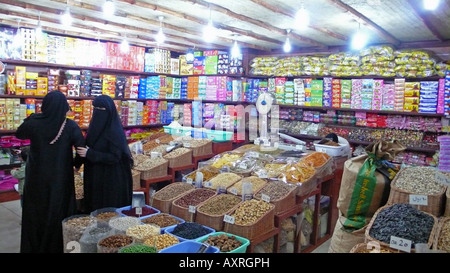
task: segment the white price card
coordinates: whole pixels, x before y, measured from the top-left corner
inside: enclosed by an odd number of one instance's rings
[[[191,213],[195,213],[196,211],[196,206],[194,206],[190,205],[188,211]]]
[[[262,171],[258,173],[258,177],[262,179],[264,179],[268,178],[268,175],[266,171]]]
[[[193,179],[191,178],[187,178],[186,182],[190,184],[194,184]]]
[[[142,207],[135,207],[136,214],[138,215],[142,215]]]
[[[426,195],[416,195],[410,194],[409,197],[409,203],[412,205],[422,205],[427,206],[428,204],[428,196]]]
[[[238,195],[238,190],[235,188],[231,188],[230,191],[232,194],[237,195]]]
[[[191,144],[187,142],[183,143],[183,146],[187,148],[190,148],[191,146]]]
[[[411,251],[412,241],[410,240],[394,236],[391,236],[390,241],[390,247],[396,249],[410,253],[409,252]]]
[[[270,196],[266,195],[267,194],[262,194],[261,197],[262,200],[269,203],[270,201]]]
[[[151,159],[163,158],[162,157],[162,153],[158,152],[151,152],[150,156],[151,154]]]
[[[438,172],[436,172],[435,177],[436,181],[439,183],[443,184],[445,186],[450,187],[450,177],[449,177],[442,173]]]
[[[206,181],[205,183],[204,181],[204,186],[207,188],[212,188],[212,183],[210,181]]]
[[[232,216],[228,215],[224,215],[224,222],[232,224],[236,223],[235,222],[235,218]]]

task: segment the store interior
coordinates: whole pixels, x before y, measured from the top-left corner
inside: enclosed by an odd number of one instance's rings
[[[450,2],[441,0],[409,1],[398,0],[338,1],[322,0],[222,1],[178,0],[174,1],[78,0],[0,0],[0,216],[11,220],[0,223],[0,252],[19,252],[21,214],[16,180],[10,172],[23,164],[17,150],[31,143],[15,137],[16,130],[27,116],[40,112],[44,95],[57,90],[65,94],[71,110],[67,117],[75,121],[85,135],[92,116],[94,98],[102,94],[113,98],[133,157],[133,200],[140,199],[126,207],[91,211],[89,216],[77,215],[62,222],[65,244],[74,241],[81,244],[81,252],[131,252],[153,247],[147,251],[164,253],[208,246],[206,252],[255,253],[277,253],[450,252],[450,159],[450,122]],[[174,234],[175,228],[186,223],[207,229],[202,235],[187,239]],[[141,238],[132,225],[123,231],[112,223],[136,218],[138,225],[148,226],[151,237]],[[83,211],[83,171],[82,167],[74,176],[78,210]],[[101,240],[120,235],[129,236],[130,242],[120,247],[102,246]],[[212,236],[228,235],[225,241],[239,245],[230,250],[217,245]],[[95,227],[106,225],[113,233],[88,236]],[[75,231],[69,222],[77,216],[89,219]],[[162,216],[179,221],[171,225],[156,224],[157,218]],[[389,227],[389,235],[384,234],[383,223]],[[103,213],[110,215],[107,220],[97,217]],[[156,246],[157,237],[161,239],[161,246]],[[400,220],[409,232],[400,227]]]

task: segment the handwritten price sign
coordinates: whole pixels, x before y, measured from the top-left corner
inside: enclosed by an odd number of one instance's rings
[[[391,236],[390,241],[390,247],[396,249],[407,252],[409,253],[411,250],[412,242],[413,241],[394,236]]]
[[[415,195],[411,194],[410,196],[409,194],[409,203],[412,205],[422,205],[427,206],[428,204],[428,196],[426,195]]]

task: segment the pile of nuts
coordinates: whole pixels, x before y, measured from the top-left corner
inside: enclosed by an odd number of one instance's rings
[[[196,210],[199,212],[204,213],[210,215],[216,216],[223,215],[242,201],[242,198],[231,194],[220,194],[206,201]]]
[[[210,180],[209,181],[211,184],[211,188],[213,189],[217,189],[220,187],[227,188],[242,179],[242,177],[234,173],[226,172],[222,173],[221,173],[214,177]],[[205,178],[204,181],[206,182]]]
[[[167,150],[166,152],[167,147],[169,147],[169,145],[160,145],[151,150],[151,152],[157,152],[162,154],[163,155],[167,154]]]
[[[109,221],[110,219],[119,215],[117,212],[109,211],[111,212],[103,212],[96,215],[95,217],[100,220],[105,221]]]
[[[186,192],[195,188],[196,187],[191,184],[190,184],[183,182],[177,182],[170,184],[159,190],[154,194],[153,198],[160,200],[169,200],[174,198]]]
[[[173,202],[173,204],[181,207],[187,208],[190,206],[196,206],[202,202],[203,202],[211,197],[216,194],[215,191],[209,189],[203,188],[198,188],[188,193],[177,199]]]
[[[181,223],[179,222],[181,221],[175,218],[171,215],[166,213],[160,213],[155,215],[142,219],[142,222],[145,224],[154,224],[160,227],[161,228],[163,228]]]
[[[94,223],[94,220],[89,216],[83,216],[79,215],[81,216],[73,216],[73,218],[71,218],[65,221],[63,221],[63,232],[64,242],[67,243],[71,241],[79,241],[85,230],[90,224]]]
[[[141,223],[140,219],[136,217],[126,216],[124,217],[117,217],[110,220],[109,223],[110,227],[116,230],[121,231],[125,233],[126,232],[128,228],[133,227],[131,226],[141,225]]]
[[[262,195],[264,194],[270,197],[270,201],[277,201],[283,198],[295,188],[295,186],[276,180],[278,181],[271,181],[264,186],[255,196],[255,198],[261,199]]]
[[[136,241],[141,242],[142,242],[146,239],[154,235],[160,234],[161,230],[159,226],[152,224],[143,224],[141,225],[137,225],[130,227],[126,230],[126,235],[133,237]]]
[[[242,225],[248,225],[252,224],[256,222],[269,211],[273,208],[273,205],[264,201],[254,199],[250,199],[252,200],[247,200],[242,203],[234,212],[231,216],[233,216],[235,220],[235,224]]]
[[[210,235],[204,242],[217,247],[219,248],[221,252],[229,252],[236,249],[241,246],[242,246],[242,242],[238,240],[235,236],[224,234],[221,234],[217,235]]]
[[[429,195],[443,193],[445,186],[436,181],[435,176],[439,171],[432,167],[427,167],[420,166],[416,167],[411,167],[403,170],[399,173],[395,179],[395,186],[401,189],[411,193]]]
[[[232,187],[228,189],[228,192],[230,192],[232,188],[236,189],[238,195],[242,195],[242,189],[243,183],[248,182],[252,184],[252,190],[254,194],[264,187],[267,183],[267,181],[258,177],[254,176],[250,176],[250,177],[243,178],[243,179],[232,185]]]
[[[143,171],[153,169],[153,168],[161,165],[166,163],[168,161],[163,158],[152,158],[148,156],[146,157],[148,158],[144,161],[137,164],[135,164],[134,168],[137,170]]]
[[[118,234],[116,235],[112,235],[104,238],[98,242],[98,253],[117,253],[119,248],[121,248],[132,244],[134,241],[132,237],[127,235],[122,234]]]
[[[157,248],[159,250],[161,250],[168,247],[173,245],[179,243],[179,242],[178,238],[168,233],[164,233],[164,234],[155,235],[148,238],[144,241],[144,245],[153,246]]]
[[[166,159],[173,159],[192,151],[190,149],[181,147],[182,148],[178,148],[170,152],[163,156]]]
[[[204,167],[199,169],[195,171],[194,171],[186,176],[185,179],[189,179],[189,178],[195,181],[197,172],[201,172],[203,175],[203,181],[208,181],[219,174],[219,170],[211,166],[206,166]]]

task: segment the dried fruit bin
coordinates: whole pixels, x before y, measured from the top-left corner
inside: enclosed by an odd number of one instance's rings
[[[196,212],[191,212],[190,207],[192,206],[196,207],[200,205],[207,200],[216,195],[216,192],[213,190],[205,188],[197,188],[184,194],[172,201],[172,205],[171,207],[170,214],[181,218],[187,221],[194,222],[195,220]]]
[[[275,228],[274,222],[275,210],[274,211],[275,205],[268,203],[270,209],[263,214],[259,219],[252,223],[243,225],[234,223],[225,222],[224,227],[224,232],[235,234],[246,238],[251,240],[262,234],[267,233]],[[230,215],[232,216],[235,211],[247,201],[242,202]],[[263,200],[259,202],[264,202]]]
[[[213,154],[212,145],[212,141],[207,139],[203,139],[200,143],[200,140],[196,140],[184,142],[184,147],[187,148],[191,149],[194,157],[204,156]],[[195,144],[199,141],[200,145]]]
[[[181,195],[187,192],[195,189],[195,186],[191,184],[183,182],[175,182],[166,186],[159,190],[153,195],[152,200],[152,206],[164,213],[170,213],[172,205],[172,201],[179,197]]]
[[[253,194],[255,194],[260,190],[267,184],[267,180],[254,176],[249,176],[251,177],[246,177],[235,183],[227,188],[227,193],[239,195],[242,195],[243,191],[243,185],[246,181],[247,182],[252,184],[252,190]]]
[[[195,181],[197,172],[201,172],[203,175],[203,181],[208,181],[216,176],[220,174],[220,172],[217,168],[207,165],[192,172],[183,176],[182,181],[183,182],[187,182],[191,183]]]
[[[421,210],[430,213],[438,217],[443,215],[445,206],[445,196],[447,188],[443,184],[439,192],[428,194],[424,194],[422,189],[418,188],[416,193],[414,192],[402,189],[399,185],[399,180],[403,178],[409,172],[420,173],[419,169],[420,170],[426,171],[427,175],[423,179],[428,183],[434,183],[438,184],[438,182],[434,180],[434,175],[428,175],[434,172],[439,172],[438,170],[431,167],[407,167],[409,168],[404,168],[399,171],[391,183],[389,197],[387,204],[403,203],[410,204],[410,195],[419,195],[427,197],[427,205],[412,205]],[[417,175],[412,175],[411,178],[415,178],[417,179],[406,179],[411,182],[407,183],[414,183],[418,186],[423,185],[426,187],[426,184],[418,180]]]
[[[149,169],[144,169],[136,167],[134,167],[135,170],[140,171],[140,178],[143,180],[153,179],[161,177],[167,176],[168,173],[169,161],[166,160],[160,164]]]
[[[116,211],[123,216],[128,216],[137,217],[140,219],[144,219],[142,218],[147,217],[161,213],[159,212],[161,211],[157,209],[148,205],[144,205],[142,208],[142,215],[140,215],[140,216],[136,214],[136,209],[131,207],[132,206],[127,206],[120,208],[119,207]]]
[[[218,231],[222,231],[224,227],[224,216],[231,211],[242,202],[242,198],[231,194],[219,194],[209,199],[198,206],[196,212],[195,221],[200,224],[211,227]],[[208,206],[213,206],[215,203],[216,208],[220,210],[218,213],[211,213],[206,211]],[[228,199],[227,206],[224,202]]]
[[[75,215],[65,218],[62,222],[62,230],[63,236],[64,252],[68,252],[72,251],[71,242],[79,242],[86,228],[92,224],[96,223],[95,219],[86,214],[78,214],[80,215]]]
[[[184,241],[166,248],[159,251],[159,253],[197,253],[200,248],[203,244],[195,241],[188,240],[190,241]],[[217,247],[209,246],[206,251],[205,253],[219,253],[220,251]]]
[[[438,224],[438,218],[435,216],[429,213],[421,211],[408,204],[396,203],[398,204],[387,205],[380,207],[374,214],[366,228],[365,233],[365,242],[373,241],[377,242],[382,246],[390,247],[390,244],[384,241],[374,238],[371,234],[374,228],[374,223],[376,223],[378,217],[384,210],[389,209],[395,206],[408,207],[413,211],[418,214],[432,218],[433,224],[430,229],[428,238],[426,242],[412,242],[413,246],[411,246],[411,249],[414,250],[414,243],[427,243],[428,247],[431,248],[433,243],[434,238]],[[389,229],[389,221],[383,218],[382,224],[385,229]],[[421,228],[420,224],[415,224],[413,228]],[[392,236],[402,237],[399,234],[389,234]],[[395,220],[396,219],[400,220],[397,215],[392,214],[392,217],[396,216]],[[402,226],[404,227],[409,223],[403,223]],[[404,212],[402,215],[403,216],[407,215]],[[394,231],[390,233],[395,233]],[[407,237],[403,239],[408,239]],[[412,217],[409,218],[412,219]]]
[[[247,249],[247,248],[250,244],[250,242],[248,239],[234,234],[223,232],[218,231],[204,236],[196,240],[198,242],[202,243],[206,241],[211,236],[217,236],[225,234],[225,235],[230,236],[234,236],[237,240],[241,242],[241,246],[238,247],[230,251],[225,252],[219,251],[222,253],[246,253]]]
[[[175,168],[184,166],[188,166],[192,164],[192,150],[185,148],[178,148],[174,150],[163,156],[164,159],[168,160],[168,167],[171,168]]]
[[[187,241],[194,241],[199,238],[206,235],[216,232],[217,231],[212,228],[207,226],[192,222],[184,222],[186,223],[179,224],[166,229],[165,232],[166,233],[174,236],[179,239],[180,242]],[[176,228],[180,225],[190,225],[193,224],[197,226],[197,227],[201,227],[204,231],[205,232],[201,235],[197,237],[191,238],[185,238],[176,234],[174,234]]]
[[[104,238],[99,241],[97,245],[97,253],[118,253],[121,248],[134,244],[135,242],[133,237],[123,234],[114,234],[116,235],[111,235]]]

